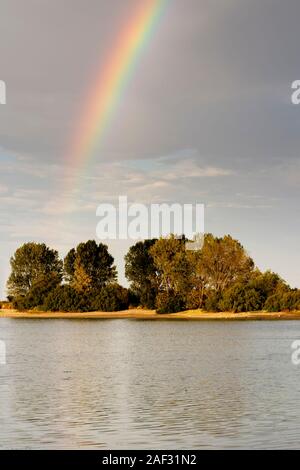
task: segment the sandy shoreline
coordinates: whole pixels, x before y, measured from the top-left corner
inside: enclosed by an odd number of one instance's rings
[[[14,310],[0,309],[0,318],[53,319],[125,319],[148,320],[208,320],[221,321],[270,320],[300,320],[300,311],[294,312],[276,312],[272,313],[262,312],[246,312],[240,313],[222,312],[218,313],[208,312],[204,312],[197,310],[192,310],[171,314],[158,315],[154,310],[131,309],[126,311],[112,312],[87,312],[83,313],[61,312],[21,312]]]

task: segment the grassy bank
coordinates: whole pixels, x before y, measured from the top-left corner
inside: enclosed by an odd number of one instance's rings
[[[61,312],[48,312],[26,311],[21,312],[16,310],[1,309],[0,312],[0,318],[32,318],[39,319],[43,318],[52,319],[129,319],[152,320],[208,320],[235,321],[258,320],[300,320],[300,311],[290,312],[245,312],[241,313],[221,312],[216,313],[212,312],[205,312],[198,310],[190,310],[177,313],[160,315],[153,310],[132,309],[118,312],[87,312],[83,313]]]

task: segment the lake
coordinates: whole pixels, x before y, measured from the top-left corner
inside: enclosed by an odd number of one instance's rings
[[[0,339],[6,341],[7,365],[0,365],[0,447],[4,449],[104,448],[121,449],[152,448],[177,449],[262,448],[300,448],[300,366],[293,365],[291,359],[291,342],[300,337],[300,323],[295,321],[251,322],[204,322],[120,320],[46,320],[0,319]]]

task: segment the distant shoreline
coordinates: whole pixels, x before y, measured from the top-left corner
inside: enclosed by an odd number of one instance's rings
[[[198,310],[191,310],[177,313],[167,314],[158,314],[153,310],[132,309],[118,312],[86,312],[82,313],[70,312],[52,312],[20,311],[9,309],[0,309],[0,318],[31,319],[125,319],[148,320],[176,320],[199,321],[241,321],[268,320],[272,321],[279,320],[300,320],[300,311],[290,312],[245,312],[241,313],[223,312],[205,312]]]

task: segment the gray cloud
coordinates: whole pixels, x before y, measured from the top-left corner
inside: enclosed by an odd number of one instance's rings
[[[139,62],[134,75],[122,98],[111,125],[89,166],[78,176],[72,167],[66,167],[66,152],[75,132],[87,92],[97,71],[107,61],[119,31],[128,20],[140,0],[65,0],[61,3],[57,0],[2,0],[0,23],[0,78],[7,83],[7,105],[0,107],[0,167],[2,175],[0,190],[4,279],[8,270],[8,253],[26,239],[41,239],[57,245],[63,254],[75,241],[95,236],[95,208],[101,201],[114,201],[120,193],[140,202],[161,201],[206,202],[207,229],[220,233],[229,232],[241,239],[261,266],[275,268],[294,285],[300,284],[300,258],[297,235],[299,228],[299,184],[300,108],[290,104],[291,82],[300,78],[298,54],[300,5],[298,0],[212,0],[208,2],[197,0],[171,0],[165,16]],[[114,244],[114,250],[121,264],[122,252]]]

